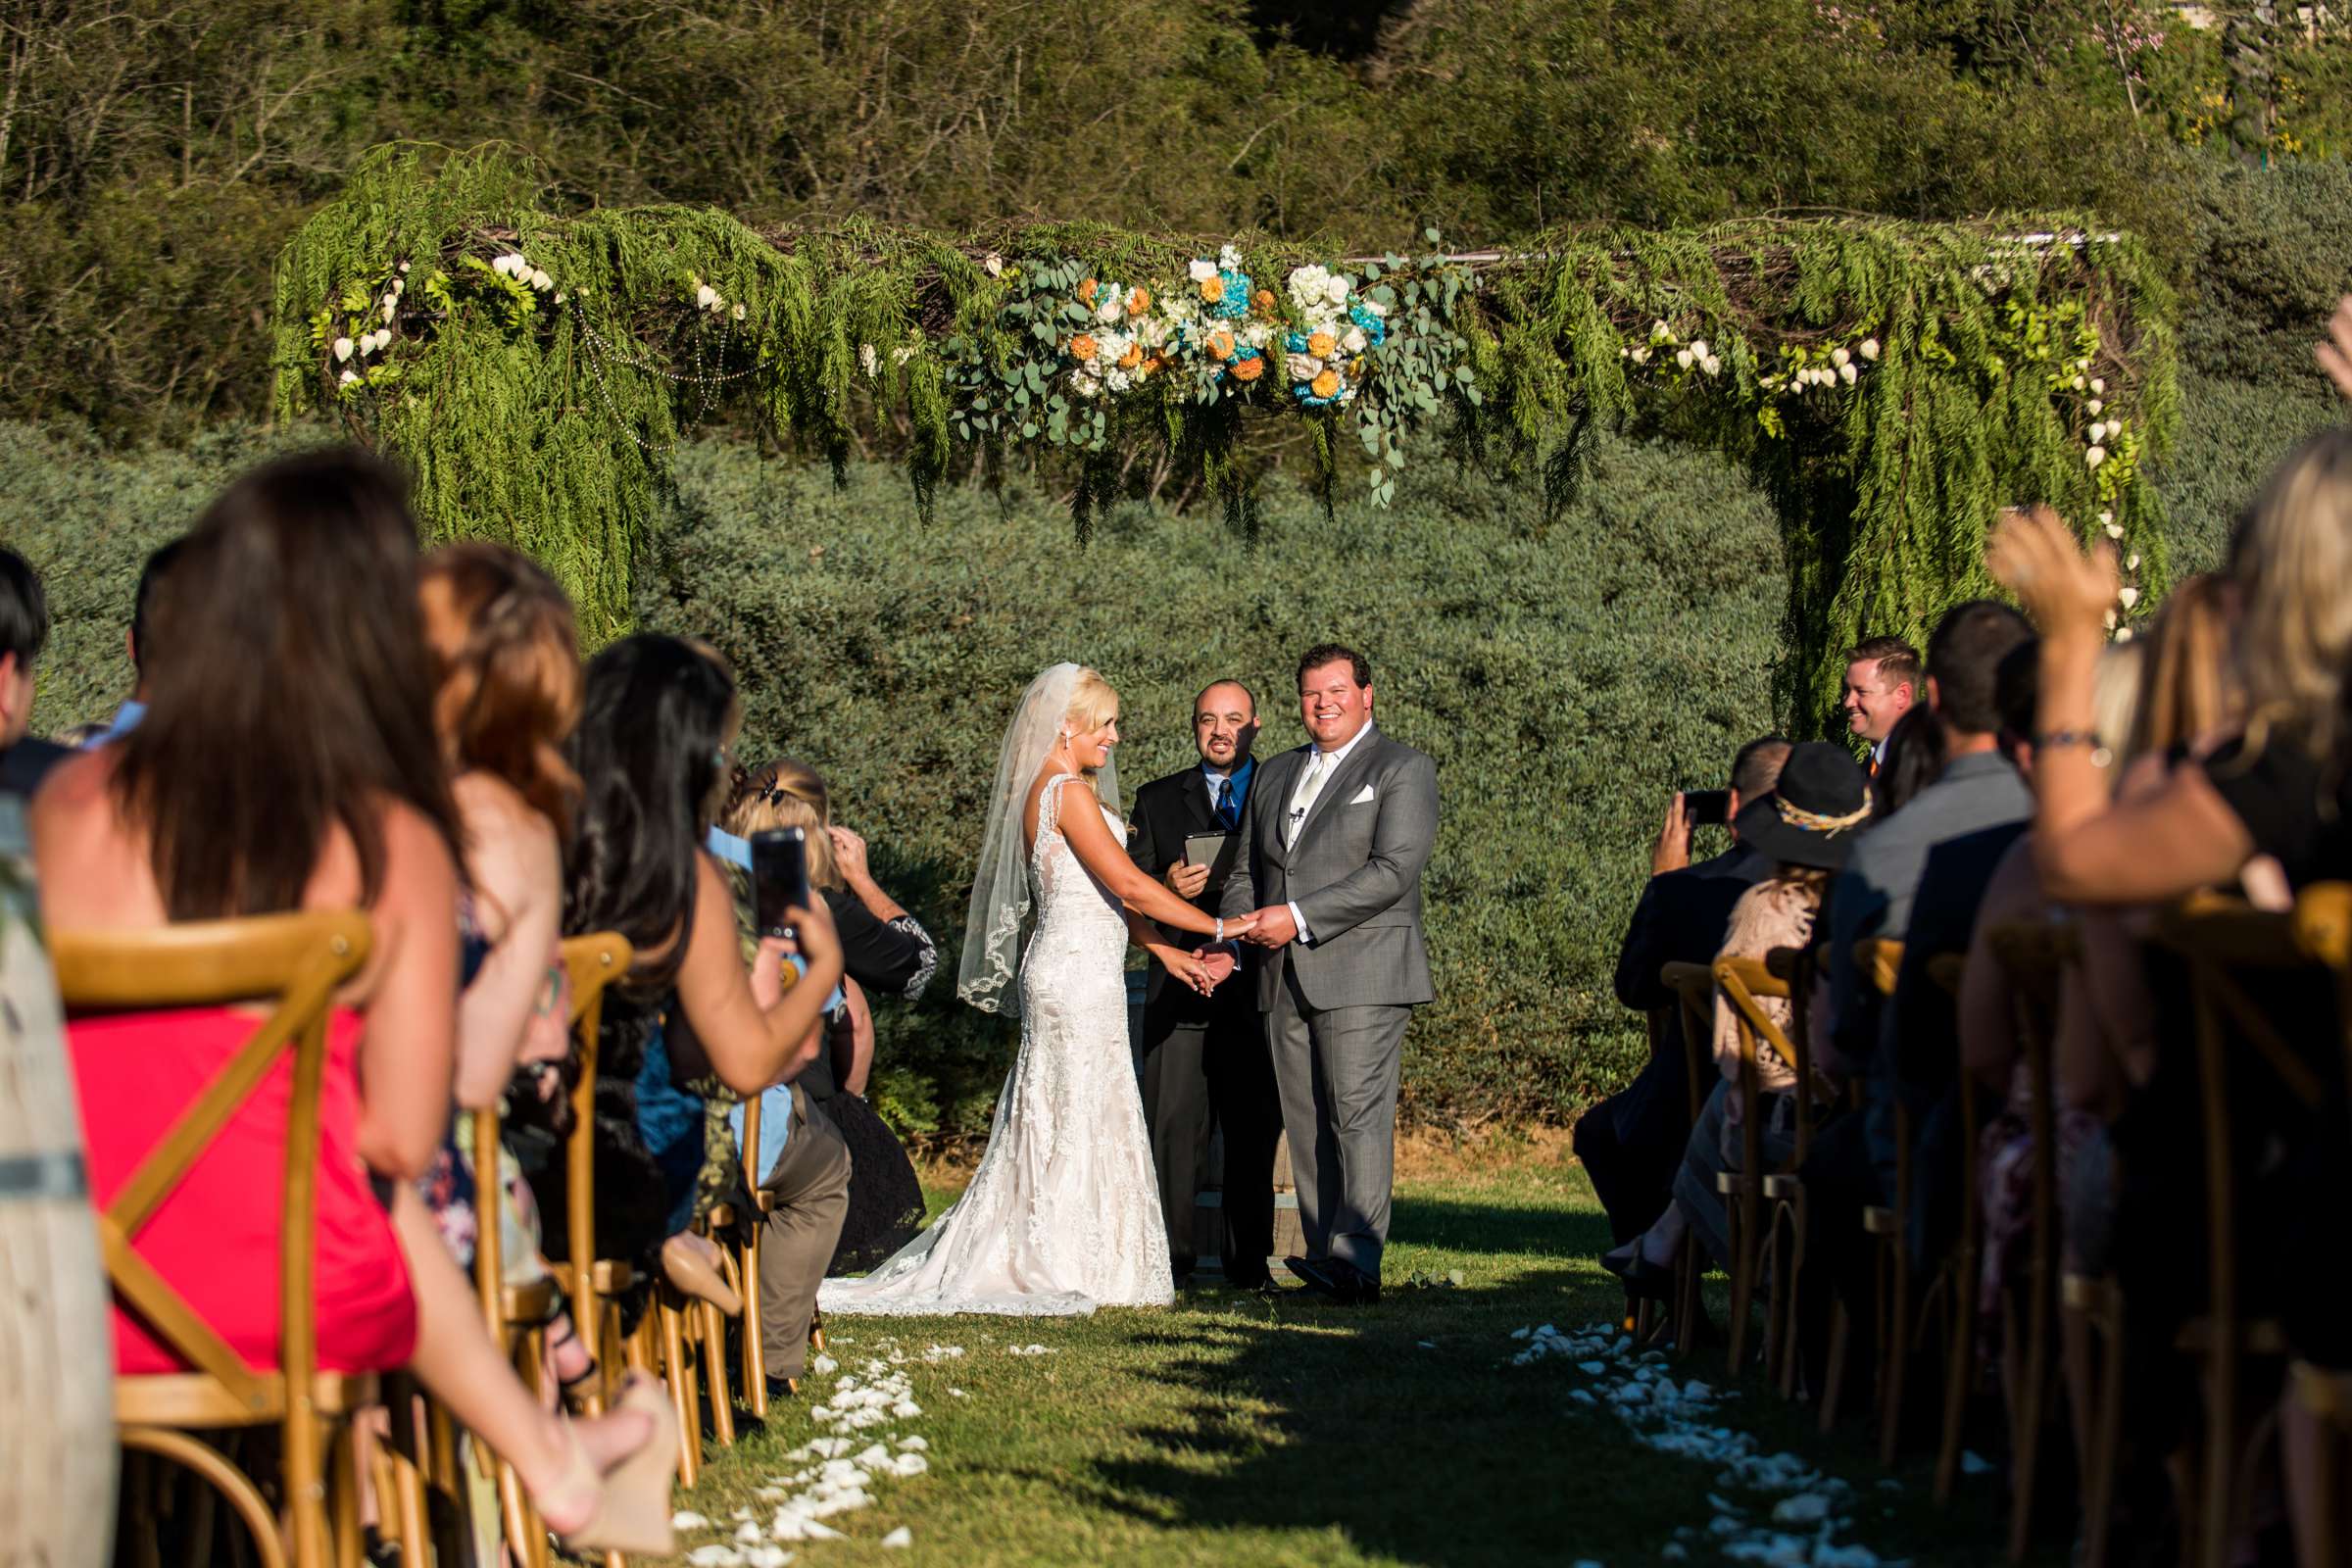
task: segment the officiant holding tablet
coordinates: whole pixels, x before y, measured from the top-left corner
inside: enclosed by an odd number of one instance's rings
[[[1201,1251],[1213,1247],[1221,1256],[1227,1283],[1246,1289],[1267,1288],[1273,1226],[1272,1168],[1283,1120],[1250,967],[1260,959],[1257,950],[1237,945],[1239,954],[1212,954],[1212,974],[1221,962],[1238,963],[1206,997],[1169,980],[1161,964],[1151,964],[1144,1023],[1144,1100],[1176,1282],[1184,1285]],[[1193,707],[1193,734],[1199,764],[1142,786],[1134,800],[1131,854],[1136,864],[1202,910],[1213,914],[1241,849],[1238,831],[1257,766],[1250,754],[1259,726],[1253,695],[1238,681],[1220,680],[1201,690]],[[1214,1127],[1223,1131],[1221,1235],[1196,1235],[1196,1195]],[[1191,947],[1198,939],[1173,933],[1169,940]]]

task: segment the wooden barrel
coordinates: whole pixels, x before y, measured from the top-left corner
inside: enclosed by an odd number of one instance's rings
[[[111,1309],[86,1187],[79,1119],[54,980],[41,936],[21,809],[14,798],[0,797],[0,1285],[6,1297],[0,1315],[0,1562],[55,1568],[94,1568],[111,1560],[118,1455],[112,1405]]]

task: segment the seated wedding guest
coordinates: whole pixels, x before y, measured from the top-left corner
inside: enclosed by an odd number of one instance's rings
[[[1848,651],[1840,701],[1849,732],[1873,744],[1864,765],[1870,777],[1877,778],[1888,751],[1887,740],[1897,722],[1917,705],[1921,662],[1919,652],[1903,640],[1889,635],[1866,638]]]
[[[1886,819],[1940,777],[1947,759],[1948,734],[1936,714],[1925,706],[1908,710],[1881,745],[1877,755],[1879,765],[1871,774],[1875,821]]]
[[[368,964],[339,996],[330,1018],[318,1174],[318,1353],[322,1368],[363,1373],[407,1366],[458,1420],[515,1465],[538,1510],[572,1548],[665,1552],[676,1430],[657,1384],[639,1379],[612,1416],[568,1423],[541,1408],[485,1332],[468,1283],[448,1255],[415,1188],[446,1130],[457,1034],[458,820],[433,731],[413,526],[396,474],[369,458],[331,451],[271,464],[235,482],[202,516],[182,555],[160,627],[175,654],[154,670],[149,715],[122,740],[64,761],[34,806],[31,825],[46,918],[54,928],[134,929],[298,909],[364,908],[375,933]],[[247,1101],[134,1242],[137,1250],[246,1360],[268,1366],[278,1351],[278,1220],[286,1107],[282,1092]],[[257,1019],[241,1006],[78,1016],[70,1025],[95,1196],[103,1202],[247,1040]],[[117,1309],[117,1364],[127,1373],[174,1372],[177,1361],[134,1314]]]
[[[2154,904],[2235,879],[2258,854],[2277,859],[2290,888],[2352,875],[2345,662],[2352,650],[2352,432],[2331,430],[2303,443],[2281,464],[2242,521],[2230,558],[2238,610],[2232,655],[2243,733],[2136,797],[2105,802],[2089,753],[2092,671],[2118,584],[2112,550],[2082,555],[2063,522],[2045,510],[2006,517],[1988,550],[1987,566],[2034,608],[2043,626],[2035,864],[2050,898],[2082,905]],[[2296,1200],[2343,1189],[2342,1098],[2330,1028],[2289,1027],[2284,1035],[2333,1088],[2318,1116],[2273,1100],[2251,1142],[2282,1153],[2249,1175],[2240,1255],[2248,1261],[2247,1308],[2278,1312],[2295,1352],[2327,1366],[2352,1366],[2352,1350],[2336,1311],[2352,1248],[2336,1205]],[[2187,1283],[2202,1272],[2164,1216],[2199,1210],[2196,1162],[2176,1157],[2194,1131],[2199,1089],[2185,1042],[2165,1039],[2146,1087],[2133,1091],[2113,1132],[2123,1183],[2111,1244],[2114,1267],[2149,1329],[2167,1327],[2195,1306]],[[2291,1397],[2282,1412],[2287,1469],[2298,1509],[2310,1501],[2313,1436],[2308,1416]],[[2263,1003],[2296,1023],[2331,1015],[2332,997],[2272,990]],[[2180,1402],[2141,1419],[2136,1431],[2170,1433],[2190,1413]],[[2291,1284],[2266,1266],[2292,1257]]]
[[[35,667],[51,628],[42,580],[26,561],[15,552],[0,547],[0,792],[31,796],[49,770],[71,754],[68,748],[28,735],[36,684]]]
[[[1653,1054],[1631,1085],[1585,1113],[1574,1130],[1573,1145],[1608,1215],[1619,1257],[1664,1209],[1690,1127],[1690,1091],[1680,999],[1660,978],[1666,962],[1709,963],[1720,951],[1736,906],[1746,891],[1771,872],[1771,860],[1740,839],[1737,820],[1743,806],[1771,794],[1791,747],[1779,736],[1764,736],[1741,746],[1733,762],[1725,815],[1732,842],[1726,851],[1694,865],[1689,862],[1690,824],[1681,791],[1672,797],[1652,854],[1653,872],[1627,926],[1615,971],[1615,992],[1622,1004],[1642,1012],[1664,1007],[1670,1020]]]
[[[560,751],[579,711],[581,673],[570,603],[545,570],[508,547],[478,542],[447,546],[424,559],[419,593],[434,688],[433,712],[465,843],[459,917],[461,997],[454,1098],[461,1113],[487,1108],[514,1092],[545,1104],[561,1088],[556,1066],[568,1053],[566,983],[559,947],[564,888],[561,849],[581,787]],[[470,1113],[460,1115],[422,1190],[460,1265],[471,1266],[477,1219]],[[540,1219],[518,1161],[503,1149],[500,1170],[488,1173],[503,1193],[501,1257],[508,1284],[527,1284],[545,1278]],[[595,1369],[566,1313],[558,1315],[547,1333],[559,1382],[577,1386]]]
[[[872,887],[876,899],[889,902],[865,866],[865,841],[832,824],[832,795],[814,769],[787,759],[753,770],[738,782],[721,824],[740,839],[789,826],[807,830],[808,886],[819,889],[842,924],[843,1004],[825,1019],[825,1047],[792,1084],[796,1118],[823,1117],[849,1151],[849,1202],[831,1255],[817,1261],[818,1275],[863,1272],[904,1247],[923,1223],[923,1186],[896,1134],[865,1101],[866,1080],[873,1070],[874,1021],[867,991],[909,998],[923,989],[936,962],[929,937],[910,915],[881,921],[863,900],[846,896],[851,886]],[[739,910],[747,922],[752,914],[747,902]]]
[[[730,777],[726,752],[741,722],[734,681],[714,652],[679,638],[642,634],[609,645],[588,665],[581,717],[564,757],[585,787],[567,841],[565,933],[616,931],[636,952],[630,972],[608,991],[603,1006],[596,1084],[596,1237],[603,1255],[630,1262],[645,1280],[660,1267],[689,1289],[723,1300],[709,1272],[710,1254],[690,1242],[665,1250],[691,1223],[709,1145],[704,1102],[684,1086],[709,1073],[737,1096],[751,1097],[801,1072],[822,1046],[818,1024],[825,1000],[842,976],[842,956],[831,918],[819,907],[789,912],[808,972],[787,991],[781,977],[788,944],[763,937],[747,971],[738,942],[733,894],[724,869],[703,847]],[[532,1175],[542,1212],[563,1212],[566,1173],[559,1159]],[[559,1226],[545,1238],[552,1257],[567,1246]]]
[[[131,620],[125,634],[125,651],[134,672],[134,687],[130,697],[121,704],[114,715],[79,744],[86,746],[99,745],[127,733],[144,715],[150,692],[149,660],[158,652],[153,636],[157,608],[169,573],[185,541],[184,536],[168,542],[151,553],[145,562],[135,589]]]
[[[740,777],[721,824],[739,838],[752,831],[733,824],[757,817],[760,829],[801,827],[807,832],[809,881],[823,896],[840,937],[846,972],[871,996],[918,1001],[936,972],[937,955],[933,940],[921,924],[882,889],[869,869],[866,840],[832,820],[830,790],[824,778],[806,762],[784,758]]]
[[[1790,748],[1773,791],[1743,806],[1737,821],[1742,843],[1770,863],[1770,873],[1745,891],[1735,906],[1718,957],[1762,958],[1775,948],[1800,948],[1810,943],[1817,911],[1831,875],[1862,838],[1871,811],[1864,772],[1841,746],[1814,741]],[[1631,1249],[1602,1259],[1626,1280],[1630,1293],[1663,1301],[1671,1292],[1673,1256],[1688,1231],[1718,1264],[1729,1264],[1728,1218],[1714,1177],[1740,1167],[1743,1112],[1739,1083],[1742,1059],[1738,1022],[1729,1003],[1718,993],[1711,1048],[1719,1078],[1690,1135],[1673,1182],[1673,1200]],[[1756,1056],[1763,1156],[1775,1167],[1787,1161],[1794,1144],[1794,1095],[1805,1091],[1818,1102],[1834,1093],[1835,1084],[1815,1063],[1813,1084],[1800,1092],[1793,1064],[1759,1037]],[[1785,1034],[1791,1026],[1791,1007],[1785,999],[1761,998],[1758,1004]]]

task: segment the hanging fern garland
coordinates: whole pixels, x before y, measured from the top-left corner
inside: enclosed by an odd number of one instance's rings
[[[2116,633],[2150,610],[2164,583],[2158,501],[2140,476],[2179,416],[2170,292],[2138,244],[2072,219],[1930,225],[1852,220],[1759,220],[1668,234],[1606,225],[1545,234],[1511,252],[1321,260],[1251,239],[1207,246],[1088,226],[1031,227],[959,241],[862,223],[760,233],[721,214],[670,207],[548,212],[536,172],[509,151],[382,148],[288,246],[278,266],[275,351],[279,407],[290,416],[329,409],[414,466],[418,511],[437,535],[505,538],[548,564],[580,604],[584,634],[599,642],[627,627],[630,575],[680,432],[710,418],[751,416],[786,443],[836,466],[876,437],[903,451],[922,512],[953,472],[994,475],[1022,461],[1067,472],[1079,534],[1143,473],[1203,482],[1245,532],[1268,438],[1298,446],[1327,498],[1351,468],[1385,505],[1402,468],[1439,444],[1460,461],[1541,481],[1555,515],[1600,421],[1721,450],[1747,466],[1781,509],[1788,567],[1788,649],[1776,685],[1788,717],[1810,732],[1833,712],[1843,647],[1869,631],[1921,636],[1946,604],[1984,590],[1983,538],[2001,505],[2038,499],[2120,542],[2131,567]]]

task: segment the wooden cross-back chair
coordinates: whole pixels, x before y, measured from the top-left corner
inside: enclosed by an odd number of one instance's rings
[[[358,1563],[361,1534],[348,1416],[377,1396],[373,1376],[319,1371],[317,1362],[317,1189],[327,1021],[337,989],[364,964],[372,943],[368,920],[357,911],[317,911],[178,924],[138,931],[56,930],[50,936],[62,1002],[69,1012],[150,1011],[254,1003],[270,1004],[246,1043],[187,1107],[96,1214],[101,1247],[114,1295],[190,1366],[185,1373],[119,1377],[114,1389],[122,1445],[185,1465],[223,1494],[247,1524],[266,1568]],[[290,1059],[278,1272],[282,1335],[275,1366],[249,1365],[136,1251],[136,1236],[231,1120],[286,1058]],[[282,1440],[283,1528],[254,1482],[189,1429],[246,1429],[275,1426]],[[331,1530],[328,1514],[329,1468],[335,1471]]]
[[[2245,1070],[2263,1069],[2308,1109],[2319,1109],[2327,1093],[2323,1078],[2295,1051],[2256,1000],[2256,991],[2300,968],[2318,976],[2325,966],[2304,940],[2331,940],[2340,900],[2316,901],[2307,926],[2293,914],[2259,911],[2234,899],[2200,894],[2160,914],[2153,933],[2156,942],[2185,959],[2191,991],[2204,1152],[2208,1273],[2206,1311],[2183,1329],[2176,1345],[2203,1365],[2206,1407],[2190,1542],[2191,1561],[2222,1568],[2229,1558],[2235,1525],[2243,1511],[2253,1445],[2240,1433],[2236,1410],[2245,1363],[2284,1354],[2286,1343],[2277,1320],[2250,1318],[2240,1303],[2234,1216],[2240,1177],[2231,1108],[2233,1081]]]
[[[1716,985],[1735,1021],[1740,1058],[1736,1088],[1742,1113],[1740,1169],[1717,1174],[1717,1191],[1725,1197],[1734,1268],[1728,1367],[1736,1374],[1744,1367],[1750,1314],[1768,1248],[1778,1256],[1784,1232],[1788,1242],[1787,1256],[1774,1268],[1767,1302],[1765,1359],[1768,1381],[1783,1382],[1782,1358],[1792,1313],[1793,1277],[1802,1261],[1805,1222],[1802,1183],[1796,1174],[1809,1152],[1813,1125],[1809,1043],[1785,1031],[1760,1004],[1764,999],[1789,1000],[1791,987],[1759,958],[1719,957],[1712,967]],[[1795,1071],[1793,1149],[1786,1164],[1775,1170],[1764,1170],[1761,1088],[1757,1052],[1768,1047]]]
[[[2011,1002],[2020,1055],[2028,1084],[2029,1130],[2034,1150],[2029,1255],[2023,1281],[2013,1281],[2003,1307],[2009,1353],[2023,1353],[2011,1414],[2012,1494],[2009,1557],[2022,1562],[2030,1543],[2044,1416],[2055,1372],[2055,1318],[2059,1290],[2060,1245],[2058,1144],[2054,1050],[2064,974],[2082,954],[2075,927],[2045,919],[2005,924],[1988,931],[1987,940],[2011,985]]]
[[[758,1169],[762,1111],[760,1097],[752,1097],[744,1105],[745,1115],[740,1154],[753,1206],[747,1240],[739,1250],[737,1265],[741,1278],[740,1291],[744,1304],[742,1336],[742,1374],[747,1393],[746,1403],[757,1418],[765,1419],[768,1407],[763,1343],[760,1330],[762,1292],[760,1273],[765,1216],[774,1208],[772,1196],[760,1185],[766,1173]],[[809,1334],[810,1348],[821,1352],[826,1343],[821,1315],[812,1316]],[[798,968],[787,965],[782,978],[787,993],[800,979]],[[797,1379],[789,1384],[797,1392]]]
[[[2298,1533],[2312,1536],[2304,1560],[2339,1562],[2343,1559],[2342,1499],[2337,1491],[2347,1438],[2352,1436],[2352,1376],[2298,1359],[2290,1365],[2292,1394],[2315,1420],[2317,1450],[2313,1470],[2318,1474],[2310,1513],[2295,1520]],[[2337,993],[2337,1031],[2346,1058],[2347,1084],[2352,1084],[2352,885],[2333,883],[2308,888],[2298,897],[2293,918],[2299,947],[2332,973]]]
[[[1689,1119],[1693,1126],[1703,1109],[1714,1077],[1711,1054],[1715,984],[1710,965],[1674,960],[1661,966],[1660,981],[1676,994],[1680,1014],[1682,1043],[1685,1058]],[[1687,1356],[1696,1345],[1702,1308],[1700,1288],[1705,1270],[1705,1257],[1695,1241],[1687,1234],[1676,1253],[1672,1324],[1677,1356]]]

